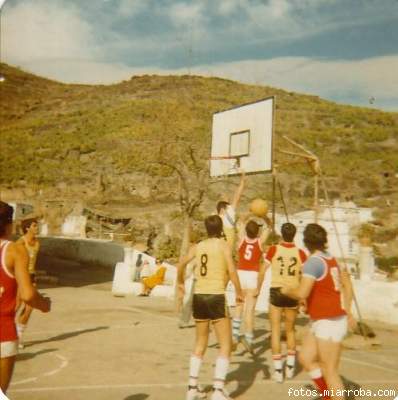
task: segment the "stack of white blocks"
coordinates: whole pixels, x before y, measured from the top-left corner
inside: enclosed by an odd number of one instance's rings
[[[141,258],[141,265],[146,262],[148,263],[142,268],[140,276],[142,277],[149,276],[155,273],[156,269],[156,259],[153,257],[132,248],[124,248],[125,253],[124,260],[125,261],[116,263],[112,288],[112,293],[117,296],[129,294],[140,295],[143,290],[143,284],[134,280],[136,275],[137,262],[140,256]],[[166,263],[161,264],[167,268],[165,276],[164,283],[155,287],[151,292],[150,296],[161,297],[166,297],[170,298],[174,297],[177,274],[176,266]]]

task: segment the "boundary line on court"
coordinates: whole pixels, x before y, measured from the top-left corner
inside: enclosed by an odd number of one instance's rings
[[[398,371],[396,370],[391,370],[391,368],[387,368],[376,364],[373,364],[358,360],[354,360],[350,358],[345,357],[341,357],[341,360],[346,361],[360,365],[362,365],[368,367],[374,368],[389,372],[389,373],[398,374]]]
[[[58,367],[54,369],[35,377],[28,378],[20,381],[15,382],[11,382],[11,386],[24,384],[32,382],[36,382],[39,378],[45,377],[52,376],[58,373],[63,369],[69,364],[69,362],[67,358],[61,355],[57,354],[52,354],[53,356],[57,358],[61,361],[61,365]]]

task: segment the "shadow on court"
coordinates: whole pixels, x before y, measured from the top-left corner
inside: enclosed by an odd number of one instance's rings
[[[27,352],[19,353],[17,356],[17,360],[18,362],[25,361],[32,359],[38,356],[43,354],[55,352],[59,350],[60,349],[55,348],[53,349],[47,349],[41,350],[37,352],[33,352],[25,353]]]
[[[102,330],[109,329],[109,326],[100,326],[100,327],[83,330],[75,331],[68,333],[61,334],[50,338],[48,339],[42,340],[30,341],[29,343],[25,344],[25,347],[29,347],[34,345],[52,342],[60,341],[64,340],[84,334],[88,333]]]
[[[353,393],[353,391],[356,391],[360,389],[361,387],[360,385],[354,382],[349,380],[342,376],[341,378],[342,378],[343,383],[346,390],[350,390],[352,392],[348,392],[347,400],[355,400],[356,398]]]
[[[136,394],[129,396],[122,400],[144,400],[148,398],[150,396],[146,394],[142,394],[142,393],[140,394]]]
[[[101,284],[113,281],[113,267],[106,267],[93,264],[75,262],[77,261],[63,259],[41,253],[39,253],[38,263],[39,269],[45,271],[50,276],[58,278],[59,282],[55,286],[81,287],[96,284]],[[39,288],[49,288],[54,287],[54,284],[43,282],[41,282],[39,277]]]
[[[226,376],[226,382],[238,382],[238,385],[236,389],[230,393],[231,397],[237,397],[246,393],[254,383],[256,379],[270,379],[270,369],[264,356],[263,356],[266,351],[270,349],[270,336],[265,335],[269,332],[264,329],[254,331],[256,341],[253,345],[253,349],[254,353],[249,360],[232,362],[230,367],[238,366]],[[249,354],[244,349],[243,353],[238,353],[238,355]]]

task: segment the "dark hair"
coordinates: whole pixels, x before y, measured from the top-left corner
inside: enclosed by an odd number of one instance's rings
[[[284,223],[281,228],[281,232],[283,240],[287,242],[293,242],[296,232],[296,228],[294,224],[287,222],[289,223]]]
[[[29,219],[22,220],[21,223],[21,227],[23,234],[25,234],[33,223],[37,223],[38,222],[37,218],[27,218]]]
[[[251,239],[255,239],[258,236],[259,230],[260,225],[255,222],[256,221],[250,220],[246,225],[245,229],[246,231],[247,236]]]
[[[205,220],[205,225],[207,233],[209,237],[222,237],[223,227],[222,219],[217,215],[210,215],[212,216],[208,216]]]
[[[304,231],[304,243],[307,248],[311,251],[316,250],[325,250],[327,241],[327,233],[325,229],[321,226],[314,223],[312,223],[307,225]]]
[[[6,232],[6,230],[7,226],[11,224],[13,220],[13,215],[14,211],[12,207],[8,204],[4,202],[0,201],[0,236],[3,236]]]
[[[219,201],[217,204],[216,209],[217,207],[217,213],[219,214],[222,209],[226,209],[229,204],[227,201]]]

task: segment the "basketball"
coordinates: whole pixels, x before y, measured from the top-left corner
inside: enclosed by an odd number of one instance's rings
[[[265,217],[268,211],[268,205],[266,201],[262,199],[258,198],[252,201],[250,205],[250,211],[254,214],[259,217]]]

